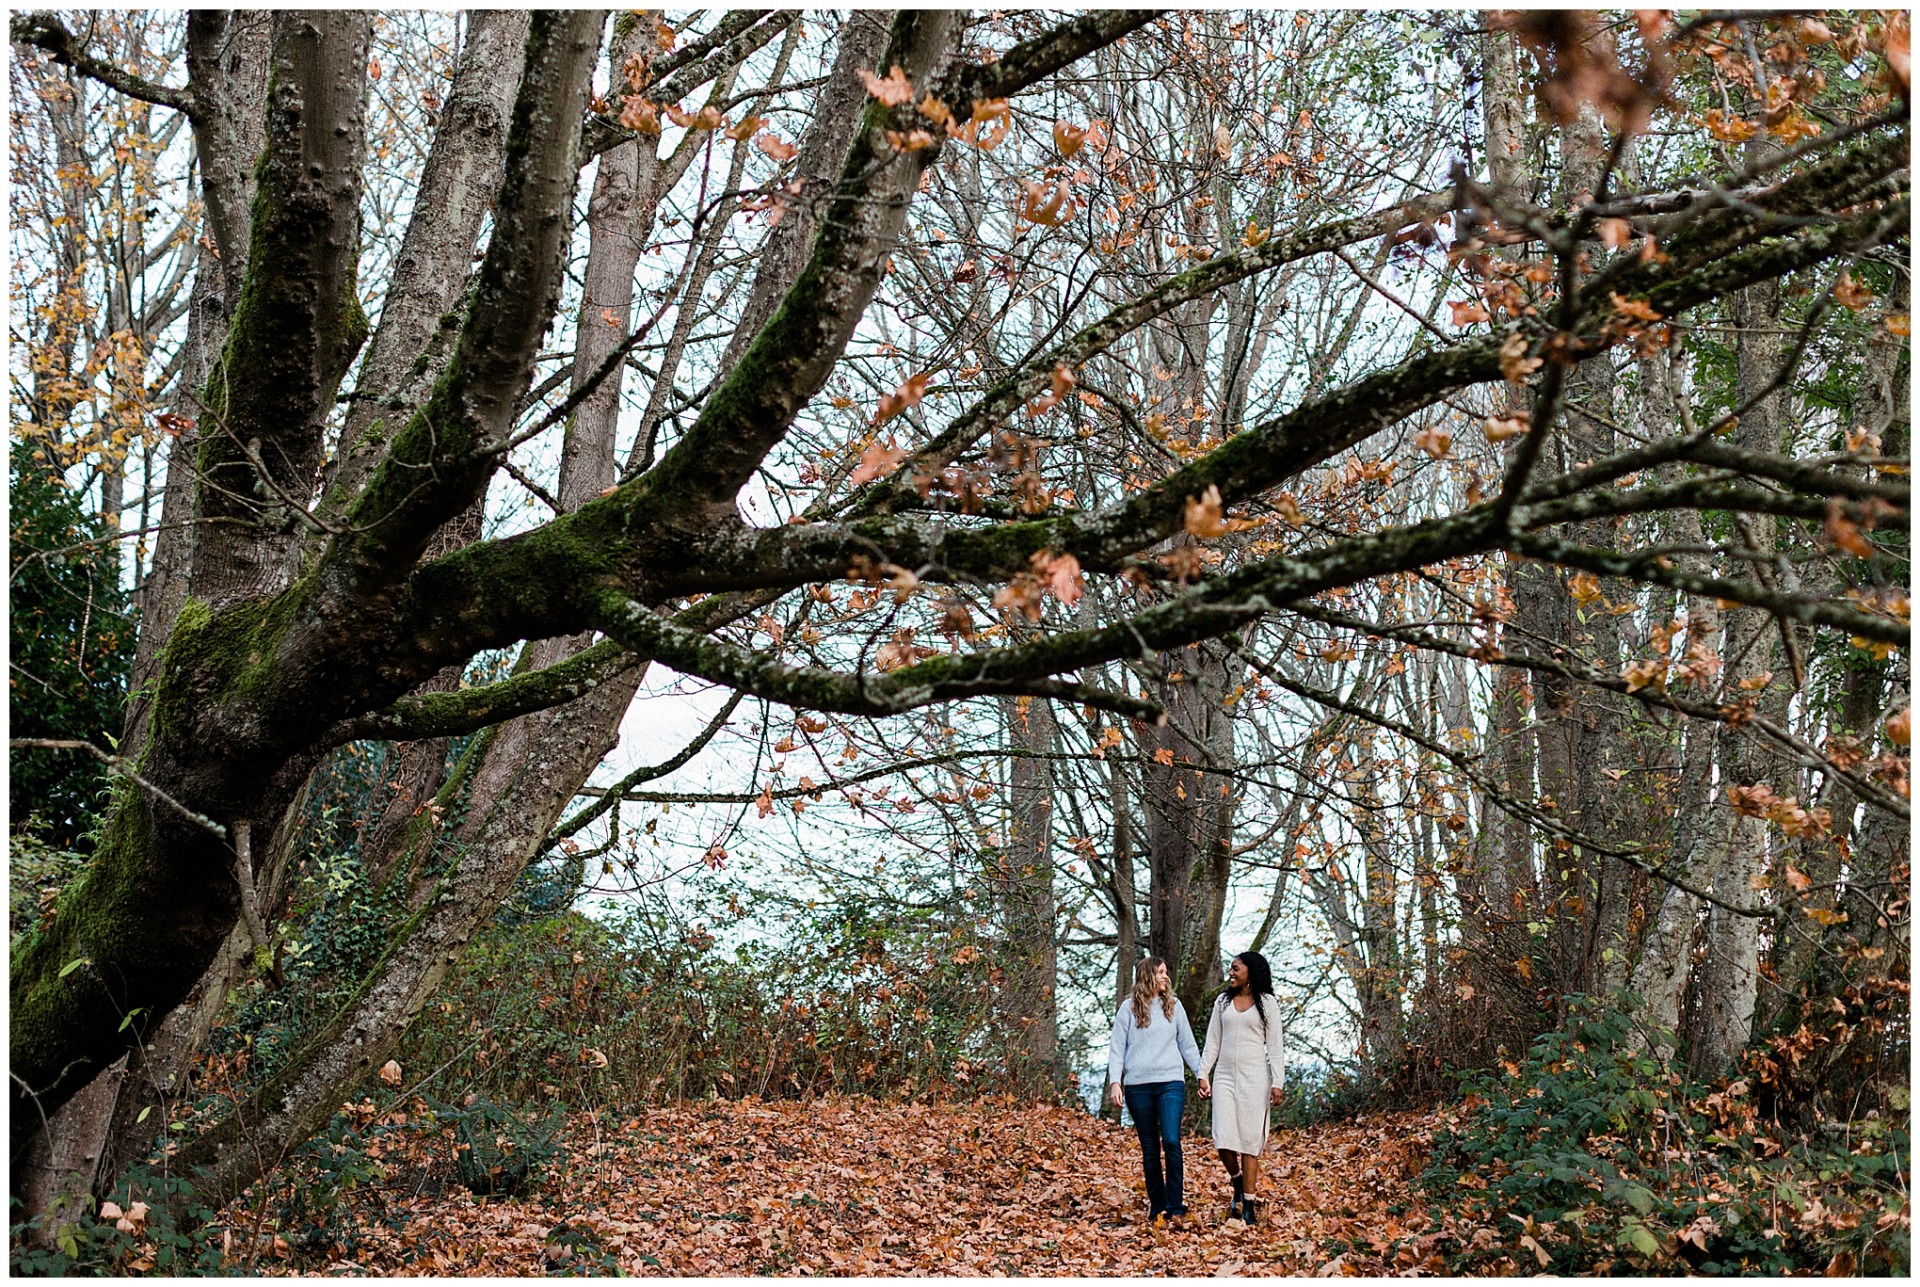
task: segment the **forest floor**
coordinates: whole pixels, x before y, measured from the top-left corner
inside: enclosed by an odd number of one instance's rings
[[[561,1273],[668,1275],[1329,1275],[1425,1269],[1420,1216],[1396,1217],[1423,1162],[1432,1119],[1409,1113],[1278,1132],[1269,1142],[1265,1182],[1268,1217],[1259,1228],[1225,1221],[1227,1182],[1204,1136],[1186,1140],[1188,1221],[1148,1226],[1136,1138],[1131,1129],[1069,1108],[987,1102],[946,1106],[831,1098],[812,1102],[716,1101],[647,1110],[635,1116],[574,1115],[544,1180],[515,1198],[484,1198],[450,1182],[446,1140],[416,1133],[414,1145],[382,1159],[388,1180],[355,1188],[335,1220],[333,1250],[317,1255],[296,1252],[274,1236],[248,1237],[249,1215],[232,1208],[234,1265],[269,1274],[510,1275]],[[1390,1262],[1383,1254],[1396,1237],[1405,1239]]]

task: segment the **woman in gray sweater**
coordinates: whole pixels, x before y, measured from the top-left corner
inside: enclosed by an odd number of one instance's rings
[[[1199,1070],[1199,1053],[1184,1006],[1173,994],[1165,961],[1150,955],[1138,964],[1132,996],[1119,1007],[1112,1032],[1108,1072],[1111,1103],[1128,1108],[1140,1141],[1150,1219],[1185,1217],[1180,1130],[1186,1091],[1184,1067]]]

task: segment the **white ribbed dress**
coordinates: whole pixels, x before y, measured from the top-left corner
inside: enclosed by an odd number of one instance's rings
[[[1284,1042],[1278,1002],[1271,996],[1262,998],[1267,1015],[1264,1035],[1258,1006],[1241,1012],[1224,996],[1213,1008],[1198,1074],[1212,1080],[1212,1135],[1215,1148],[1245,1154],[1262,1154],[1268,1134],[1270,1090],[1284,1084]]]

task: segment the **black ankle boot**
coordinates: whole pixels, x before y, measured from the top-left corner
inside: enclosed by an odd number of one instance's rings
[[[1230,1176],[1233,1193],[1228,1219],[1243,1219],[1244,1205],[1244,1180],[1242,1175]]]

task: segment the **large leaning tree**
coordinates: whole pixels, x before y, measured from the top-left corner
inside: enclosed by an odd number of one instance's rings
[[[394,778],[416,786],[363,841],[368,868],[405,888],[407,913],[377,969],[310,1047],[176,1160],[229,1193],[324,1123],[353,1083],[386,1059],[459,950],[553,836],[652,662],[802,711],[885,717],[967,697],[1044,698],[1154,726],[1196,699],[1180,685],[1182,651],[1291,618],[1332,620],[1353,588],[1489,559],[1717,604],[1802,633],[1904,646],[1906,594],[1861,572],[1908,515],[1905,469],[1866,438],[1811,454],[1736,428],[1807,356],[1789,344],[1739,381],[1745,402],[1702,423],[1684,407],[1599,434],[1577,412],[1598,368],[1645,362],[1681,342],[1692,316],[1784,279],[1822,311],[1879,257],[1904,261],[1910,209],[1903,35],[1894,95],[1821,107],[1822,125],[1782,144],[1724,152],[1680,183],[1639,185],[1621,162],[1634,135],[1679,95],[1666,47],[1703,29],[1575,22],[1523,25],[1544,124],[1595,140],[1583,182],[1517,184],[1463,162],[1449,183],[1296,221],[1278,198],[1249,226],[1220,227],[1209,167],[1247,145],[1225,126],[1194,125],[1191,186],[1135,183],[1112,129],[1032,107],[1066,77],[1141,76],[1175,39],[1157,14],[1110,11],[1067,20],[912,11],[847,18],[815,76],[789,72],[797,15],[739,10],[704,25],[582,11],[472,14],[371,326],[362,283],[362,207],[372,172],[368,13],[193,11],[185,22],[184,83],[147,80],[90,50],[83,25],[49,13],[14,18],[16,48],[191,122],[202,219],[165,501],[112,802],[86,876],[13,951],[11,1042],[14,1161],[58,1145],[61,1111],[84,1092],[99,1099],[92,1135],[124,1154],[237,977],[252,969],[283,887],[302,791],[324,756],[358,739],[404,743]],[[1319,372],[1267,404],[1236,382],[1153,471],[1103,450],[1121,431],[1164,442],[1168,419],[1111,390],[1152,379],[1237,288],[1358,254],[1423,257],[1455,275],[1453,328],[1425,318],[1394,354]],[[1448,407],[1484,421],[1495,467],[1455,504],[1371,522],[1361,487],[1323,522],[1297,480],[1370,443],[1444,459],[1452,441],[1424,417]],[[768,613],[848,584],[879,606],[885,624],[837,656],[801,653]],[[558,437],[557,488],[527,483],[551,517],[508,536],[482,537],[481,504],[523,447]],[[1750,723],[1738,692],[1560,671],[1674,713]],[[1511,656],[1497,596],[1461,607],[1453,635],[1412,638],[1495,667]],[[686,255],[673,322],[635,291],[636,262],[671,227]],[[1023,354],[988,363],[968,338],[981,306],[1034,314]],[[659,213],[695,157],[735,148],[690,220]],[[1899,794],[1837,751],[1818,763],[1896,812]],[[857,337],[880,325],[925,365],[891,373]],[[967,215],[937,246],[915,233],[915,210],[942,200]],[[1071,604],[1093,589],[1114,611],[1036,628],[1043,600]],[[560,362],[545,344],[576,269],[580,319]],[[476,687],[461,677],[476,655],[521,647],[511,675]],[[674,376],[699,327],[721,328],[718,359]],[[992,149],[1012,191],[986,189],[959,159]],[[621,383],[639,379],[647,410],[636,436],[620,426]],[[713,228],[755,228],[752,255],[724,263]],[[1636,540],[1660,515],[1686,516],[1691,541]],[[1045,314],[1020,285],[1041,264],[1058,265]],[[1145,200],[1168,255],[1128,235]],[[805,106],[791,144],[754,121]],[[1383,446],[1355,459],[1361,484],[1391,475]],[[1520,803],[1530,823],[1579,842],[1562,816]],[[889,287],[932,263],[945,292]],[[1247,341],[1277,313],[1223,315]],[[479,733],[446,778],[445,740]],[[1100,681],[1160,663],[1160,683]],[[1821,557],[1787,564],[1778,531]],[[742,286],[709,303],[708,282],[729,271]],[[1132,339],[1156,327],[1167,342],[1137,356]]]

